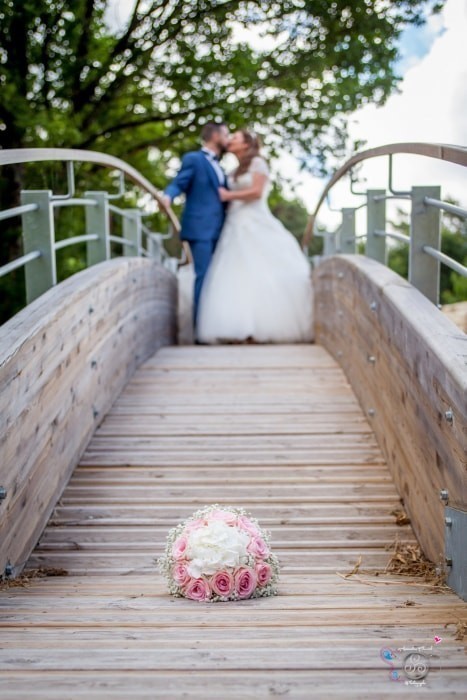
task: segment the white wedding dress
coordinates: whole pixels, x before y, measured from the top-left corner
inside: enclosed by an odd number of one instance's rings
[[[202,288],[198,315],[197,338],[200,342],[212,344],[226,342],[252,340],[262,343],[290,343],[311,341],[312,337],[312,295],[310,266],[294,236],[272,215],[267,202],[270,186],[268,182],[260,199],[250,202],[235,200],[230,203],[223,230]],[[252,184],[252,173],[258,172],[269,176],[268,166],[262,158],[255,156],[248,172],[235,179],[229,175],[229,189],[234,190],[248,189]]]

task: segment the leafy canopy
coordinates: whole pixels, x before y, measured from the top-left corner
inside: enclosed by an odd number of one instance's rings
[[[232,125],[254,124],[267,134],[270,144],[287,145],[308,164],[317,162],[343,142],[345,116],[367,101],[381,103],[397,84],[393,66],[397,55],[396,41],[405,23],[421,23],[427,10],[440,8],[434,0],[215,0],[135,0],[133,10],[125,26],[113,31],[105,22],[109,0],[0,0],[0,144],[1,148],[50,145],[89,148],[120,154],[146,170],[148,146],[154,146],[163,155],[178,154],[195,143],[200,122],[221,115]]]

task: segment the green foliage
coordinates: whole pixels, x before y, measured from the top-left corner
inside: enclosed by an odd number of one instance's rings
[[[267,133],[270,144],[278,138],[282,144],[293,145],[310,165],[310,156],[320,158],[333,151],[345,132],[343,116],[370,100],[381,104],[397,84],[392,68],[397,55],[396,41],[405,23],[422,23],[425,11],[435,7],[434,0],[334,0],[195,0],[135,0],[134,9],[124,28],[114,32],[104,23],[108,0],[0,0],[0,81],[2,91],[0,144],[2,148],[47,145],[91,148],[134,159],[141,151],[148,170],[147,148],[156,147],[163,154],[183,152],[195,142],[200,121],[222,115],[230,124],[257,124]],[[252,47],[247,41],[252,35],[264,38]]]
[[[421,23],[427,11],[440,9],[436,0],[269,0],[136,0],[126,25],[115,31],[105,22],[109,0],[0,0],[0,148],[67,147],[99,150],[121,157],[139,169],[158,187],[165,186],[168,161],[198,144],[199,126],[210,118],[223,117],[232,128],[252,124],[263,136],[271,154],[280,147],[288,147],[308,169],[324,170],[326,161],[336,163],[347,154],[345,115],[368,102],[382,103],[398,83],[393,71],[398,36],[406,23]],[[65,178],[58,168],[20,166],[2,169],[0,181],[0,209],[15,206],[22,187],[61,188]],[[0,314],[4,320],[24,303],[22,270],[0,281]],[[19,221],[3,224],[0,242],[0,265],[21,254]],[[78,185],[88,189],[105,189],[109,180],[90,166],[83,166],[77,174]],[[59,256],[59,279],[83,265],[83,251],[79,248]],[[300,218],[296,205],[286,213],[294,230]],[[63,224],[66,236],[80,233],[75,220]]]
[[[454,272],[450,272],[450,286],[443,291],[441,298],[442,303],[447,304],[462,301],[467,301],[467,279]],[[464,260],[464,264],[467,264],[467,255]]]

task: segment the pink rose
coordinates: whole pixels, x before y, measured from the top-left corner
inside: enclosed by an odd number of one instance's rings
[[[206,521],[203,519],[197,519],[193,521],[189,523],[188,523],[183,532],[187,535],[196,530],[206,525]]]
[[[185,562],[178,562],[173,565],[172,571],[172,575],[175,582],[180,586],[185,586],[190,580],[190,576],[187,570],[187,566]]]
[[[234,588],[234,580],[233,575],[226,571],[220,571],[212,576],[210,580],[210,584],[213,592],[220,596],[224,597],[228,597],[232,592]]]
[[[237,595],[241,599],[245,599],[250,597],[256,588],[257,579],[255,571],[247,567],[238,568],[235,574],[235,587]]]
[[[237,516],[236,514],[226,510],[214,510],[209,516],[210,519],[224,522],[229,525],[235,525],[237,520]]]
[[[262,587],[267,585],[270,580],[272,576],[272,570],[270,565],[264,562],[256,564],[256,572],[258,585]]]
[[[269,549],[267,545],[261,537],[252,537],[251,541],[247,547],[248,552],[254,556],[262,559],[266,558],[269,554]]]
[[[259,530],[251,520],[245,516],[240,515],[237,519],[237,526],[252,536],[259,536]]]
[[[184,594],[187,598],[201,602],[206,600],[210,598],[211,592],[208,582],[203,578],[199,578],[197,579],[191,579],[184,589]]]
[[[175,541],[172,547],[172,556],[177,560],[184,558],[188,542],[187,537],[182,535]]]

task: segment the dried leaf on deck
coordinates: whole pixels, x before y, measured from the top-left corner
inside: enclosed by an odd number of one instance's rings
[[[410,524],[411,520],[403,509],[395,509],[391,511],[391,513],[395,518],[396,525],[401,526],[407,525]]]

